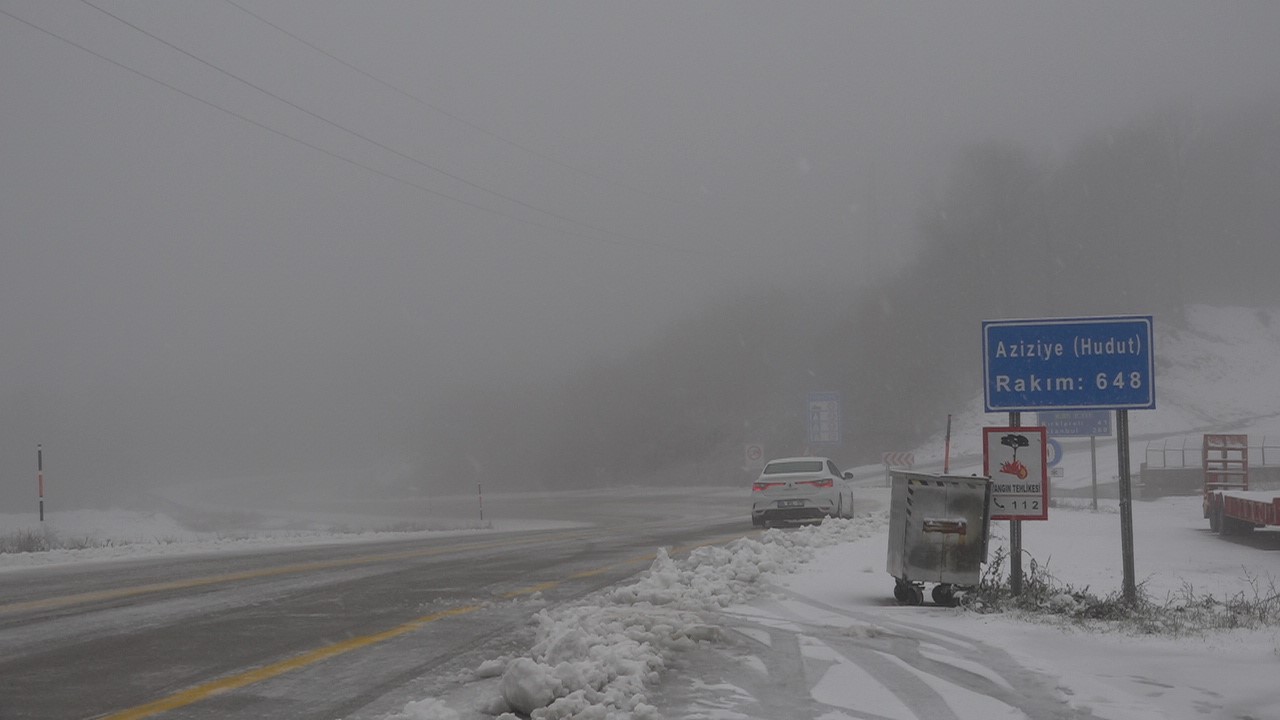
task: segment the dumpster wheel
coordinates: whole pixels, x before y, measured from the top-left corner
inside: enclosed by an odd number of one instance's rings
[[[924,597],[923,585],[898,579],[895,584],[894,593],[895,598],[900,604],[909,605],[923,605]]]

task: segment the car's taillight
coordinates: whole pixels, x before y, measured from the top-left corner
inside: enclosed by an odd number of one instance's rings
[[[754,482],[752,487],[753,492],[762,492],[775,487],[780,487],[784,485],[784,483],[774,482]]]
[[[829,479],[823,479],[808,481],[801,481],[796,484],[807,485],[819,488],[829,488],[834,486],[834,480],[827,478]]]

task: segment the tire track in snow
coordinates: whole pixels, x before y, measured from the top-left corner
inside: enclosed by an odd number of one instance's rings
[[[817,609],[849,622],[843,629],[837,624],[813,624],[812,613],[803,616],[779,602],[768,609],[779,621],[768,624],[771,635],[788,631],[814,638],[846,661],[854,664],[896,695],[919,719],[956,717],[955,711],[928,682],[943,683],[1006,705],[1036,720],[1102,720],[1088,709],[1069,705],[1055,681],[1019,663],[1008,652],[961,633],[888,617],[882,612],[853,611],[828,605],[777,587],[778,594],[789,598],[787,602]],[[933,696],[942,701],[946,711],[939,711],[933,702],[921,699]],[[901,673],[910,674],[916,682],[903,679]],[[921,683],[929,688],[927,692],[920,689]]]

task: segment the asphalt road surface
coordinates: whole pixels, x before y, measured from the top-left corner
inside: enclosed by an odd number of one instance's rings
[[[431,686],[491,658],[520,650],[531,615],[549,603],[563,602],[619,581],[647,567],[658,546],[682,550],[751,533],[745,499],[731,493],[713,498],[670,498],[670,508],[605,494],[576,500],[551,497],[493,498],[490,512],[592,522],[578,527],[389,542],[326,545],[245,553],[139,560],[6,572],[0,580],[0,718],[324,718],[376,717],[431,693]]]

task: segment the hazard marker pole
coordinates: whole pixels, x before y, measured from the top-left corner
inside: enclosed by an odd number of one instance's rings
[[[40,522],[44,522],[44,483],[43,472],[42,449],[42,444],[38,444],[37,449],[37,474],[38,488],[39,510],[39,518]]]
[[[949,455],[951,436],[952,414],[947,414],[947,421],[944,448],[944,459],[943,474],[949,474]]]
[[[484,518],[483,509],[483,500],[482,483],[478,481],[477,483],[479,503],[479,508],[480,520],[482,523]]]

